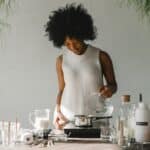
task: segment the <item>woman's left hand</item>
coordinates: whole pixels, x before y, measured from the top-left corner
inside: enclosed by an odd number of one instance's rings
[[[111,90],[112,89],[107,86],[102,86],[100,89],[100,93],[102,97],[107,98],[108,98],[112,97],[112,93],[113,94]]]

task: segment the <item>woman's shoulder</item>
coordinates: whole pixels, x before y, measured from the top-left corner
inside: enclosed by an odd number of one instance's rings
[[[110,57],[108,53],[109,52],[103,51],[105,50],[100,50],[100,55],[103,57]]]
[[[88,45],[92,48],[90,49],[97,51],[99,54],[99,58],[103,60],[106,60],[111,59],[110,56],[107,51],[104,50],[98,47],[92,45]]]
[[[109,54],[105,51],[104,50],[100,50],[99,57],[100,61],[106,63],[107,62],[111,62],[111,58]]]
[[[99,47],[95,46],[89,44],[89,47],[94,50],[98,51],[100,55],[105,56],[106,56],[106,57],[110,55],[104,50]]]
[[[88,47],[92,50],[97,51],[99,52],[103,50],[97,46],[96,46],[89,44],[88,43]]]
[[[63,57],[62,53],[61,55],[57,56],[56,61],[57,64],[62,64]]]

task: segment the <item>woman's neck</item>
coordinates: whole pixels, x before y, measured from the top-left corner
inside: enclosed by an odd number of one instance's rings
[[[87,44],[83,42],[81,45],[80,54],[78,55],[81,55],[85,53],[87,49],[88,45]]]

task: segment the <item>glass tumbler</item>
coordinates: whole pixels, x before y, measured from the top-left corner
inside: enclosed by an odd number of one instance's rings
[[[1,121],[0,124],[1,138],[1,142],[3,146],[6,146],[14,144],[16,139],[17,139],[17,138],[19,131],[20,127],[20,123],[18,122],[3,121]]]

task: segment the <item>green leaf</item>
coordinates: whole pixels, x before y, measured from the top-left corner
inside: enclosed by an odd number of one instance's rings
[[[121,5],[125,5],[129,7],[133,6],[132,7],[138,12],[138,14],[144,19],[146,16],[149,21],[150,19],[150,0],[120,0]]]

